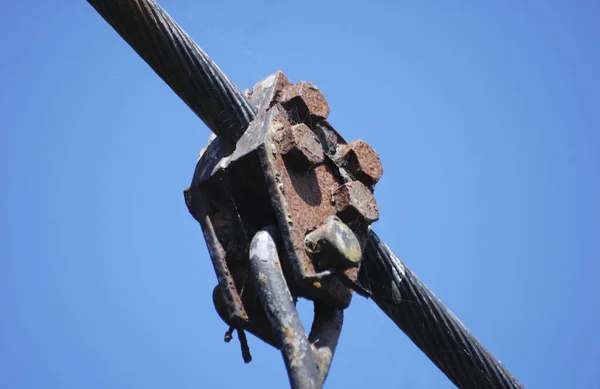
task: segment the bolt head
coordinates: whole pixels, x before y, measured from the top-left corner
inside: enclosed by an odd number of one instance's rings
[[[378,155],[368,143],[362,140],[356,140],[348,144],[339,147],[338,151],[334,157],[337,163],[348,170],[355,178],[367,186],[372,186],[376,184],[382,176],[383,172],[381,161]]]
[[[337,216],[345,223],[351,225],[357,221],[361,221],[367,224],[371,224],[379,219],[379,213],[377,204],[372,192],[360,181],[352,181],[341,186],[334,191],[332,197],[336,207]]]
[[[326,119],[330,112],[330,108],[320,89],[310,82],[302,81],[294,85],[288,86],[283,90],[283,94],[280,100],[281,104],[289,111],[294,111],[299,121],[305,122],[312,119],[319,120]]]
[[[323,150],[318,138],[306,125],[301,123],[291,126],[285,126],[283,130],[279,144],[281,153],[286,161],[290,163],[292,167],[297,170],[304,171],[314,166],[321,164],[324,160],[324,155]]]

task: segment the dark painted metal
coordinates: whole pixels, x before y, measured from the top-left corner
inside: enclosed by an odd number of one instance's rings
[[[256,233],[250,244],[250,275],[267,316],[270,325],[283,356],[292,388],[313,389],[321,388],[324,382],[319,382],[317,366],[311,347],[296,308],[293,298],[288,289],[282,269],[273,235],[274,229],[265,229]]]

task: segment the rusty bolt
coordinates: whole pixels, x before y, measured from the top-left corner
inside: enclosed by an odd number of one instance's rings
[[[342,146],[334,158],[341,166],[345,168],[358,180],[367,186],[371,186],[377,183],[383,174],[382,164],[378,155],[369,144],[362,140],[355,140],[349,144]]]
[[[280,152],[291,165],[298,170],[304,171],[315,165],[322,163],[324,159],[324,155],[322,147],[317,137],[306,125],[301,123],[291,126],[284,127],[280,142]]]
[[[311,115],[319,119],[326,119],[330,112],[330,108],[325,98],[320,90],[313,84],[305,81],[301,81],[294,85],[288,86],[284,89],[280,101],[285,108],[289,110],[297,110],[298,117],[300,121],[306,121]]]
[[[341,220],[347,224],[350,224],[361,219],[368,224],[370,224],[378,220],[379,214],[377,203],[372,193],[364,184],[359,181],[352,181],[341,186],[334,191],[332,197],[336,207],[337,214]]]
[[[249,96],[251,102],[256,106],[259,113],[265,111],[274,104],[280,101],[283,95],[284,88],[292,86],[291,82],[281,71],[277,71],[258,83],[254,85],[253,89]]]

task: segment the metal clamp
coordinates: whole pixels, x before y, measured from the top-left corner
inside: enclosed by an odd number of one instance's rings
[[[327,121],[329,106],[319,89],[307,82],[291,83],[281,71],[258,83],[246,94],[259,113],[233,148],[213,136],[199,158],[191,185],[184,192],[189,211],[201,225],[218,280],[213,296],[216,309],[223,320],[232,327],[225,338],[230,340],[233,329],[238,329],[245,359],[248,363],[250,357],[243,331],[247,330],[266,342],[282,350],[288,369],[301,352],[293,358],[287,352],[296,348],[289,345],[282,334],[301,343],[318,335],[330,339],[326,343],[330,357],[324,359],[313,349],[310,355],[326,362],[315,373],[323,380],[316,380],[316,387],[322,386],[341,330],[343,310],[350,304],[370,226],[379,216],[377,204],[373,195],[375,185],[383,173],[379,157],[367,143],[360,140],[347,143]],[[315,317],[311,334],[307,339],[292,303],[300,296],[315,301]],[[282,282],[277,281],[277,269],[281,268]],[[323,331],[330,324],[339,329]],[[294,324],[286,327],[285,320],[291,319]],[[293,373],[289,377],[294,387]]]

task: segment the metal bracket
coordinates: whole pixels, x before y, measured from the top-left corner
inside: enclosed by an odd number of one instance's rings
[[[223,320],[238,331],[246,329],[274,347],[280,347],[259,298],[260,293],[250,280],[249,250],[252,239],[267,226],[276,226],[279,254],[287,286],[293,298],[305,297],[329,309],[344,310],[350,303],[360,264],[361,255],[366,243],[371,223],[379,219],[378,209],[373,193],[375,185],[383,173],[379,157],[366,142],[359,140],[347,143],[327,121],[329,106],[319,89],[307,82],[291,83],[282,72],[275,72],[246,93],[259,112],[233,149],[213,137],[202,153],[197,164],[191,186],[184,191],[187,206],[191,214],[201,225],[218,280],[213,296],[216,309]]]

